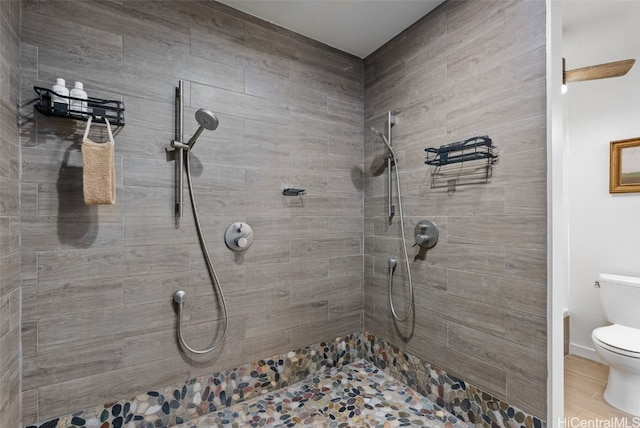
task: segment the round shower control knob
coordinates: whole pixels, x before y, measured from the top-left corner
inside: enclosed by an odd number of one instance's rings
[[[230,225],[225,232],[225,243],[230,250],[238,252],[244,251],[250,247],[253,241],[253,233],[252,229],[248,224],[241,222],[237,222]]]
[[[432,222],[428,220],[422,220],[416,225],[414,233],[415,244],[426,250],[432,248],[437,244],[439,236],[439,232],[437,226]]]

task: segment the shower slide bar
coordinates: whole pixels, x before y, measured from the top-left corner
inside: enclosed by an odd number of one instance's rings
[[[394,152],[394,156],[387,156],[388,199],[388,216],[390,221],[395,214],[395,207],[392,199],[393,195],[392,174],[392,165],[397,159],[397,155],[396,157]],[[387,132],[389,147],[390,152],[392,152],[391,145],[392,147],[392,128],[396,122],[396,116],[389,110],[387,118]],[[396,164],[396,168],[398,167]]]
[[[175,173],[176,184],[175,201],[175,214],[178,218],[183,217],[184,213],[183,195],[184,155],[184,149],[182,141],[184,141],[184,132],[183,128],[184,118],[184,97],[183,93],[184,89],[184,84],[183,80],[179,80],[178,87],[176,87],[175,105],[176,111],[175,136],[175,140],[171,142],[172,147],[174,148],[176,157],[175,160],[176,164]],[[181,142],[177,145],[175,142]]]
[[[395,213],[395,207],[393,204],[393,194],[392,171],[394,164],[397,169],[397,155],[392,146],[392,128],[396,123],[396,117],[393,111],[389,111],[387,115],[386,125],[387,129],[387,136],[373,127],[369,127],[369,131],[382,138],[387,148],[387,153],[383,156],[387,163],[386,171],[387,171],[388,218],[390,223]]]

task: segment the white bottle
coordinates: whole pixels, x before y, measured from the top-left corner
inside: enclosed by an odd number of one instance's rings
[[[82,101],[78,100],[70,99],[70,108],[75,114],[86,113],[88,109],[87,101]],[[70,96],[75,98],[79,98],[83,100],[87,100],[88,97],[86,92],[83,89],[83,83],[76,81],[74,88],[70,92]]]
[[[69,99],[64,97],[69,97],[69,91],[65,85],[65,80],[61,78],[56,78],[56,84],[52,86],[52,90],[56,93],[51,94],[51,106],[55,108],[55,103],[69,104]]]

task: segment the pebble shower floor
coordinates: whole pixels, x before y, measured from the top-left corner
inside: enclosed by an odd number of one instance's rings
[[[499,428],[543,428],[547,425],[541,420],[366,332],[359,332],[246,364],[157,389],[27,426],[26,428],[155,428],[260,427],[392,427],[396,426]]]
[[[332,369],[282,389],[266,393],[254,398],[177,426],[174,428],[263,427],[281,428],[286,427],[400,427],[467,428],[471,426],[461,421],[409,387],[403,384],[365,360],[358,360],[348,365]]]

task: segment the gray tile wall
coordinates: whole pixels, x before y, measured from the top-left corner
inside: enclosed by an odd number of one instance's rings
[[[15,0],[0,2],[0,427],[14,428],[21,427],[20,387],[20,242],[19,191],[20,150],[19,143],[18,110],[20,89],[20,2]]]
[[[544,56],[544,2],[448,2],[363,61],[211,2],[58,2],[27,0],[22,7],[22,98],[31,99],[33,85],[49,86],[58,77],[83,81],[89,95],[125,101],[127,125],[116,134],[117,205],[109,207],[86,207],[82,203],[80,140],[84,124],[32,114],[23,119],[21,206],[17,216],[18,137],[7,134],[14,122],[5,93],[17,100],[19,93],[3,90],[1,156],[2,242],[22,242],[22,254],[2,249],[2,340],[13,342],[0,362],[13,397],[0,403],[18,413],[18,276],[23,280],[22,328],[24,424],[35,422],[359,330],[365,329],[540,417],[545,413],[546,202]],[[224,347],[209,357],[193,359],[181,353],[175,341],[175,315],[170,296],[179,287],[189,292],[187,339],[195,346],[207,346],[221,325],[189,212],[177,229],[173,219],[173,162],[166,162],[164,150],[173,134],[173,92],[179,78],[187,81],[186,135],[197,129],[192,114],[201,106],[212,110],[220,117],[220,128],[203,134],[194,151],[194,176],[204,228],[229,302],[230,328]],[[386,259],[400,254],[397,219],[390,226],[385,219],[385,178],[379,167],[383,144],[362,131],[372,125],[382,129],[386,110],[399,110],[393,141],[400,155],[408,233],[419,219],[430,218],[441,226],[441,243],[422,260],[411,264],[416,286],[415,318],[410,327],[391,323],[386,298]],[[477,171],[448,169],[435,179],[423,161],[423,150],[483,133],[491,135],[501,154],[489,183],[471,184]],[[240,256],[228,252],[220,239],[225,227],[235,220],[253,224],[257,239],[249,252]],[[7,74],[7,64],[18,64],[20,57],[5,48],[5,33],[17,44],[19,19],[2,20],[2,85],[18,81],[17,65]],[[279,191],[290,184],[309,190],[302,207],[284,200]],[[21,13],[13,1],[0,3],[12,10],[2,18]],[[398,285],[397,305],[402,307],[403,287]],[[364,299],[362,278],[363,252],[365,271]]]
[[[22,225],[23,329],[25,424],[97,405],[349,333],[362,330],[363,286],[363,61],[208,1],[55,2],[32,0],[24,1],[22,30],[23,98],[33,97],[33,85],[50,86],[56,77],[82,81],[90,96],[124,100],[126,124],[116,135],[117,205],[87,208],[82,202],[82,166],[79,146],[84,124],[32,113],[23,129]],[[171,294],[179,288],[188,291],[186,339],[195,347],[209,346],[221,324],[189,210],[177,229],[173,217],[173,162],[166,162],[165,149],[174,132],[173,95],[178,79],[186,80],[185,134],[191,135],[197,127],[193,114],[198,107],[212,109],[220,119],[218,130],[203,133],[193,152],[194,181],[203,227],[230,307],[229,333],[222,349],[194,360],[180,351],[175,338],[176,314]],[[245,221],[254,227],[255,243],[245,254],[232,254],[221,240],[226,226],[235,221]],[[301,207],[283,200],[280,190],[287,185],[308,189]],[[3,254],[3,261],[17,260],[18,254]],[[2,192],[12,188],[3,176]]]
[[[407,350],[515,406],[545,419],[546,409],[546,183],[545,6],[543,1],[452,1],[446,3],[395,38],[365,60],[365,127],[374,126],[382,131],[387,110],[398,110],[398,123],[393,129],[394,147],[399,154],[407,232],[412,240],[414,224],[421,219],[429,219],[440,225],[440,243],[426,254],[426,259],[411,262],[415,288],[415,315],[409,323],[394,323],[389,312],[387,294],[387,258],[402,258],[398,218],[389,225],[386,218],[386,175],[380,165],[385,146],[375,135],[365,134],[365,330]],[[444,167],[433,177],[434,168],[424,164],[424,149],[450,143],[488,133],[501,155],[489,183],[474,184],[481,162]],[[403,266],[397,267],[395,305],[402,313],[407,292]],[[410,249],[411,258],[418,251]]]

